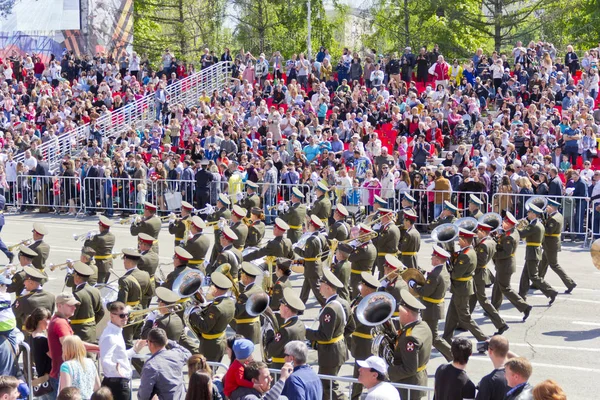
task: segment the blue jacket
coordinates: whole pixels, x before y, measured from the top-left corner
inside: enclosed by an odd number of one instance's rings
[[[290,375],[286,381],[282,392],[282,396],[286,396],[288,399],[317,400],[321,400],[323,397],[323,389],[322,384],[315,371],[308,365],[303,365],[294,368],[294,372]]]

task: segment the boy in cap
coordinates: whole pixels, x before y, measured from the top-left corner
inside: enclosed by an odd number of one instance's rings
[[[94,259],[98,270],[98,277],[97,279],[99,283],[105,283],[108,281],[113,264],[113,258],[112,254],[115,243],[115,235],[109,230],[113,222],[104,216],[100,216],[98,222],[99,234],[92,236],[85,241],[83,245],[84,248],[88,247],[95,251]]]
[[[284,358],[285,354],[284,348],[287,343],[294,340],[298,340],[304,342],[306,339],[306,329],[304,324],[300,319],[298,315],[305,310],[305,305],[291,287],[284,288],[279,309],[279,314],[282,320],[273,337],[267,339],[266,347],[266,351],[271,360],[270,368],[281,368],[285,362]]]
[[[398,392],[387,380],[387,364],[382,358],[375,356],[371,356],[363,360],[358,359],[356,362],[356,368],[359,372],[358,373],[359,387],[362,392],[362,384],[369,390],[365,400],[375,400],[379,399],[394,400],[401,400]]]
[[[223,379],[224,383],[224,392],[227,397],[230,397],[235,390],[240,387],[253,388],[254,384],[250,381],[244,379],[244,365],[249,362],[253,361],[254,344],[249,339],[236,339],[233,344],[232,349],[236,359],[232,362]]]
[[[298,187],[293,187],[291,191],[291,198],[290,200],[291,204],[288,210],[279,213],[279,217],[290,226],[287,232],[287,238],[291,240],[293,244],[298,241],[302,235],[303,231],[303,224],[305,223],[307,212],[306,204],[303,203],[305,196]]]

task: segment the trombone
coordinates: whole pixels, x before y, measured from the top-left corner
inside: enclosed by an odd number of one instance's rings
[[[138,310],[130,312],[129,317],[130,321],[144,317],[144,319],[131,322],[123,326],[126,327],[132,326],[137,325],[144,322],[146,317],[151,313],[158,310],[164,308],[168,309],[168,313],[175,313],[184,311],[184,307],[182,303],[177,303],[162,307],[159,306],[142,310]]]
[[[22,245],[28,246],[33,240],[34,239],[26,239],[14,245],[10,246],[8,246],[8,250],[12,252],[15,249],[21,246]]]

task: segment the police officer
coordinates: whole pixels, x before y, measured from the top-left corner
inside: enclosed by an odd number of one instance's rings
[[[96,333],[96,326],[104,316],[105,312],[101,295],[98,289],[88,284],[88,280],[93,273],[93,269],[89,266],[80,261],[76,261],[73,265],[73,282],[75,286],[73,288],[73,296],[81,303],[77,307],[74,314],[70,319],[70,323],[74,333],[80,337],[84,342],[92,343],[96,343],[97,338]]]
[[[226,294],[232,286],[232,283],[226,276],[219,272],[214,272],[211,276],[211,285],[209,294],[213,296],[214,300],[206,308],[197,308],[190,312],[189,319],[190,323],[200,335],[199,339],[200,343],[199,352],[205,356],[207,361],[220,362],[226,350],[226,340],[225,331],[233,318],[235,313],[235,303],[233,299]]]
[[[246,247],[258,247],[263,239],[265,234],[264,212],[260,207],[253,207],[250,213],[251,223],[248,227],[248,235],[246,239]]]
[[[172,306],[180,300],[180,297],[172,291],[163,287],[156,288],[156,295],[158,299],[158,309],[148,314],[141,331],[141,339],[147,339],[148,333],[152,328],[160,328],[164,329],[169,339],[178,342],[184,333],[184,323],[178,314],[171,311],[173,310]]]
[[[326,238],[322,236],[319,232],[324,226],[323,221],[316,215],[311,215],[308,230],[311,234],[306,241],[305,248],[295,247],[293,251],[302,258],[304,263],[304,280],[300,295],[301,300],[306,304],[311,290],[319,304],[324,305],[326,300],[320,293],[318,286],[318,282],[322,274],[321,256],[326,245]]]
[[[417,200],[408,193],[406,193],[402,196],[401,205],[401,209],[398,213],[398,217],[396,223],[399,227],[402,235],[404,232],[404,213],[410,210],[417,216],[416,208],[415,210],[414,206]]]
[[[399,306],[399,312],[400,324],[402,328],[399,334],[394,351],[394,359],[393,364],[389,366],[388,373],[391,381],[397,383],[423,386],[427,386],[427,365],[430,359],[432,343],[432,334],[430,329],[426,323],[420,319],[419,312],[426,307],[406,290],[401,290],[401,302]],[[419,399],[426,394],[418,391],[410,391],[410,397],[407,389],[398,389],[402,399]]]
[[[43,307],[49,310],[53,313],[55,305],[55,295],[42,289],[42,281],[46,279],[46,275],[37,269],[30,266],[23,267],[24,279],[24,287],[29,293],[17,298],[13,304],[12,309],[16,319],[17,327],[24,331],[24,322],[28,315],[32,313],[35,308]]]
[[[152,250],[154,238],[144,233],[140,233],[138,236],[138,241],[139,251],[141,256],[138,262],[136,271],[142,271],[147,273],[149,277],[149,285],[148,292],[143,293],[142,308],[148,308],[151,300],[154,295],[155,283],[155,274],[159,264],[159,256]],[[140,274],[135,276],[141,284],[140,279],[145,279],[145,276],[141,276],[144,274]]]
[[[256,191],[258,188],[258,184],[252,181],[246,181],[246,193],[247,193],[246,197],[241,200],[239,204],[242,208],[246,209],[246,216],[250,216],[252,208],[260,208],[260,198]]]
[[[246,243],[246,239],[248,235],[248,226],[242,221],[246,216],[247,211],[243,208],[238,205],[233,205],[232,209],[231,218],[231,224],[230,228],[237,235],[237,240],[234,241],[233,246],[239,250],[239,251],[243,251]]]
[[[348,259],[351,264],[350,287],[350,294],[351,298],[354,298],[360,294],[358,288],[362,280],[361,276],[362,272],[370,272],[374,264],[377,257],[377,250],[371,239],[354,243],[354,242],[349,243],[356,246],[354,250],[350,255]],[[363,224],[359,224],[359,236],[372,234],[373,230],[369,227]]]
[[[404,217],[404,229],[400,243],[400,259],[405,266],[409,268],[418,268],[418,251],[420,250],[421,236],[417,229],[413,226],[417,219],[417,215],[412,210],[408,209],[403,211]]]
[[[207,274],[214,272],[218,266],[227,263],[231,265],[231,276],[237,279],[239,267],[243,259],[242,253],[232,245],[237,239],[237,235],[227,226],[221,231],[220,238],[220,244],[222,248],[221,252],[217,255],[216,259],[207,269]]]
[[[473,194],[470,194],[469,199],[468,210],[467,217],[472,217],[476,219],[479,219],[483,214],[481,210],[479,209],[484,205],[483,201]]]
[[[538,269],[538,265],[541,259],[541,244],[544,239],[545,229],[543,224],[538,218],[544,212],[534,204],[530,204],[527,214],[527,218],[530,222],[525,228],[519,231],[520,236],[525,239],[526,245],[525,266],[522,272],[519,289],[519,295],[525,299],[531,282],[549,299],[549,305],[552,305],[556,298],[558,292],[543,279],[539,276]]]
[[[541,260],[538,267],[539,277],[544,279],[549,266],[559,277],[567,289],[565,293],[569,294],[577,285],[566,273],[559,264],[558,259],[558,254],[561,250],[561,235],[564,223],[564,218],[558,211],[560,203],[549,198],[546,208],[548,216],[544,223],[545,229],[543,244],[543,251]]]
[[[319,374],[337,376],[341,367],[347,359],[347,348],[344,336],[349,315],[340,301],[337,294],[337,290],[343,285],[329,270],[325,270],[320,281],[320,288],[321,294],[326,300],[319,314],[319,325],[318,329],[306,329],[306,337],[309,341],[317,343]],[[345,397],[339,389],[339,385],[336,381],[322,380],[323,386],[323,399],[330,399],[330,383],[332,390],[334,399],[341,399]]]
[[[279,212],[279,217],[291,227],[287,232],[287,238],[291,240],[293,244],[298,241],[302,235],[303,227],[307,214],[307,209],[305,204],[303,203],[305,196],[297,187],[293,187],[291,193],[291,198],[290,200],[291,204],[288,210],[284,212]]]
[[[347,240],[350,236],[350,227],[346,221],[346,219],[349,215],[348,211],[344,205],[338,202],[336,210],[333,215],[334,222],[329,228],[328,236],[327,237],[330,241],[334,239],[338,240],[340,242]]]
[[[86,281],[88,285],[93,286],[97,284],[98,274],[98,270],[96,266],[93,258],[96,253],[95,250],[90,247],[83,247],[81,251],[80,257],[79,261],[86,265],[92,269],[92,275],[89,276]],[[74,262],[72,260],[68,265],[67,274],[65,277],[65,286],[73,288],[75,287],[73,276],[73,266]]]
[[[178,247],[181,243],[185,243],[188,239],[188,234],[190,230],[190,220],[192,217],[193,206],[189,203],[185,201],[181,201],[181,218],[176,218],[175,214],[172,214],[168,229],[170,234],[174,235],[174,245]]]
[[[327,229],[328,224],[328,220],[331,214],[332,205],[327,193],[328,193],[329,189],[322,181],[319,181],[315,187],[315,191],[317,198],[309,212],[308,211],[308,216],[316,215],[323,223]]]
[[[458,242],[461,249],[456,253],[452,255],[450,270],[451,286],[451,291],[452,295],[445,323],[443,337],[450,345],[456,328],[460,326],[470,331],[478,341],[486,341],[488,338],[472,318],[469,309],[469,297],[474,294],[473,275],[477,266],[477,256],[471,244],[476,233],[460,228]]]
[[[260,343],[261,331],[260,317],[248,314],[246,310],[246,304],[251,296],[256,294],[265,293],[260,285],[255,284],[256,277],[262,275],[262,271],[256,266],[248,261],[241,264],[240,285],[240,294],[237,300],[235,309],[235,316],[232,325],[237,334],[242,336],[256,344]]]
[[[209,159],[201,159],[200,164],[201,168],[196,171],[195,178],[195,198],[196,204],[198,209],[205,207],[206,204],[210,204],[210,190],[214,189],[213,182],[214,178],[211,172],[206,169],[209,164]]]
[[[195,216],[190,219],[190,230],[191,236],[182,247],[193,256],[192,257],[188,264],[193,268],[199,269],[204,263],[210,247],[210,238],[204,232],[206,225],[204,221],[198,216]]]
[[[230,201],[226,194],[220,193],[217,201],[216,208],[215,212],[207,216],[207,222],[214,222],[217,224],[213,224],[214,236],[214,242],[213,247],[211,252],[211,256],[210,260],[212,261],[216,260],[218,254],[222,251],[222,247],[220,243],[221,229],[220,224],[226,225],[228,222],[221,222],[221,220],[228,221],[231,217],[231,212],[228,208]]]
[[[36,256],[32,260],[32,265],[39,270],[44,270],[46,266],[46,262],[49,256],[50,252],[50,247],[44,240],[44,236],[48,234],[48,231],[44,224],[38,223],[34,223],[32,232],[34,242],[28,247],[36,252]]]
[[[107,283],[113,264],[113,258],[112,254],[115,243],[115,235],[109,231],[113,223],[109,219],[104,216],[100,216],[98,222],[99,234],[92,236],[84,242],[83,247],[92,248],[95,252],[94,258],[96,266],[98,270],[98,283]]]
[[[269,294],[270,298],[270,302],[269,307],[274,311],[278,311],[280,308],[280,303],[283,297],[283,293],[286,288],[291,288],[292,285],[289,279],[291,272],[290,268],[293,260],[281,257],[278,257],[275,262],[276,266],[275,271],[276,279],[274,283],[271,291]]]
[[[425,307],[422,313],[422,319],[429,327],[432,333],[433,345],[448,361],[452,360],[451,346],[438,335],[438,322],[445,317],[445,308],[444,304],[446,291],[450,285],[450,276],[446,267],[446,262],[450,259],[451,255],[444,249],[438,245],[434,245],[431,257],[431,261],[433,268],[427,275],[425,284],[422,286],[417,286],[417,281],[411,280],[408,283],[418,294],[422,303]]]
[[[157,206],[147,202],[144,205],[144,211],[143,218],[138,223],[135,219],[130,228],[130,234],[135,237],[141,233],[146,233],[155,239],[152,250],[156,253],[159,254],[158,238],[162,225],[160,218],[156,216]]]
[[[138,251],[131,249],[122,249],[123,255],[124,266],[126,270],[125,274],[118,280],[119,288],[117,300],[125,304],[130,307],[130,310],[140,310],[143,293],[141,285],[132,273],[133,269],[137,268],[137,264],[141,256]],[[127,348],[131,348],[133,345],[133,340],[136,329],[139,325],[134,325],[123,328],[123,335]]]
[[[350,302],[349,286],[351,271],[351,264],[348,260],[349,255],[353,252],[353,248],[349,245],[344,243],[340,243],[336,250],[335,258],[330,267],[334,275],[339,279],[343,286],[338,291],[338,296],[348,302]]]
[[[292,242],[287,238],[282,237],[289,229],[289,225],[279,218],[276,218],[273,229],[274,238],[269,241],[265,246],[257,250],[243,256],[243,261],[252,261],[266,256],[290,258],[293,258]]]
[[[192,259],[192,255],[180,246],[176,246],[174,251],[173,262],[174,266],[174,270],[167,275],[166,280],[162,282],[161,286],[171,290],[173,289],[173,284],[179,275],[186,271],[189,267],[188,262]]]
[[[20,270],[22,271],[17,272],[12,276],[11,283],[8,287],[7,290],[8,293],[15,293],[17,297],[20,297],[25,287],[24,282],[26,278],[26,274],[24,270]],[[32,261],[38,254],[34,251],[26,246],[22,245],[19,248],[18,259],[21,267],[29,266],[33,266]],[[46,275],[46,277],[42,284],[47,281],[47,274],[42,270],[37,269],[43,274]]]
[[[477,256],[477,267],[475,271],[473,280],[475,293],[470,297],[470,310],[472,314],[477,302],[479,303],[498,331],[495,334],[503,334],[509,327],[499,314],[498,310],[493,307],[486,295],[485,290],[485,283],[486,271],[496,252],[497,244],[488,236],[493,227],[483,223],[478,223],[477,230],[477,243],[474,248]]]
[[[382,216],[380,229],[377,231],[378,235],[373,241],[377,250],[377,257],[376,262],[378,273],[380,278],[384,276],[384,268],[386,255],[398,255],[398,246],[400,239],[400,232],[397,226],[393,222],[393,214],[392,210],[380,207],[379,212]]]
[[[279,311],[282,321],[274,335],[266,344],[266,351],[271,360],[270,368],[281,368],[285,362],[285,353],[284,349],[286,344],[293,340],[306,341],[306,329],[304,324],[300,319],[298,315],[305,310],[305,305],[291,287],[283,289]]]
[[[372,344],[373,342],[372,327],[363,325],[358,318],[356,313],[357,307],[366,296],[377,291],[380,285],[379,280],[374,276],[368,272],[362,272],[360,276],[361,277],[360,292],[351,304],[354,320],[356,324],[355,330],[352,334],[352,339],[350,343],[350,352],[355,360],[360,360],[365,359],[372,355]],[[351,399],[355,400],[360,398],[363,390],[362,384],[353,382]],[[353,378],[358,378],[359,368],[355,362]]]
[[[506,297],[520,312],[524,314],[523,321],[527,319],[533,307],[528,305],[523,298],[512,289],[510,283],[512,274],[516,271],[516,260],[515,255],[520,238],[519,232],[515,228],[518,221],[510,211],[507,211],[502,223],[503,234],[498,235],[497,240],[496,254],[493,259],[495,264],[496,274],[494,285],[492,290],[491,303],[494,308],[499,310],[502,304],[503,297]]]
[[[442,212],[438,218],[428,225],[428,229],[431,230],[435,229],[437,226],[448,223],[454,223],[456,220],[457,207],[448,201],[444,201],[443,206]],[[443,242],[442,247],[452,254],[455,250],[455,245],[453,241],[450,242],[444,243]]]

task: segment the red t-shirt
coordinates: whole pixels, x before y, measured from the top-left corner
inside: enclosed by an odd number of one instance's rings
[[[73,331],[68,320],[55,314],[52,318],[47,329],[49,350],[52,361],[52,368],[49,376],[58,380],[61,364],[63,363],[62,350],[62,345],[60,341],[60,338],[67,336],[73,335]]]

